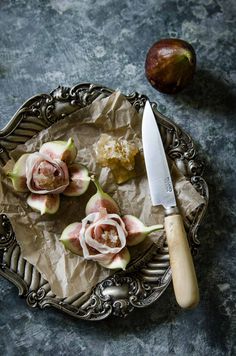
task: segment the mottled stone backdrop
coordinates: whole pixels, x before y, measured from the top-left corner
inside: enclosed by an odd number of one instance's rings
[[[193,136],[206,163],[205,177],[210,188],[210,207],[204,226],[200,229],[201,249],[196,263],[201,293],[201,302],[198,308],[192,311],[183,311],[176,305],[171,286],[157,304],[145,310],[136,311],[125,320],[115,319],[94,323],[74,320],[53,310],[38,311],[27,308],[25,301],[18,298],[16,288],[2,278],[0,280],[0,355],[105,355],[201,355],[232,355],[236,353],[235,274],[236,255],[235,226],[235,128],[236,114],[235,110],[236,94],[235,84],[236,74],[235,50],[236,28],[236,2],[232,0],[152,0],[146,1],[130,0],[42,0],[0,0],[0,126],[4,126],[21,104],[29,97],[37,93],[50,91],[59,85],[72,85],[81,82],[96,82],[128,93],[135,90],[148,95],[153,100],[158,102],[159,110],[172,118]],[[144,66],[146,52],[153,42],[163,37],[179,37],[192,43],[197,53],[198,69],[194,83],[184,92],[175,96],[162,95],[154,90],[145,79]]]

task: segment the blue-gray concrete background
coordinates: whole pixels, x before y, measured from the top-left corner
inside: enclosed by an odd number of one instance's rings
[[[148,1],[134,0],[99,0],[18,0],[12,1],[0,0],[0,126],[3,127],[22,103],[31,96],[37,93],[50,91],[59,85],[72,85],[81,82],[92,82],[119,89],[126,94],[135,90],[147,95],[159,103],[159,110],[172,118],[193,136],[206,163],[205,177],[210,189],[210,205],[204,225],[200,230],[201,247],[199,256],[196,262],[202,301],[198,308],[192,311],[182,311],[176,305],[171,286],[157,304],[149,308],[135,312],[126,319],[111,319],[96,323],[79,321],[50,309],[44,311],[29,309],[23,300],[18,298],[16,288],[0,277],[0,355],[105,355],[197,355],[235,355],[236,326],[235,297],[236,292],[235,279],[236,248],[235,233],[235,152],[236,52],[235,48],[236,30],[236,2],[232,0],[152,0]],[[194,83],[186,90],[175,96],[161,95],[149,85],[144,74],[144,63],[147,50],[156,40],[167,37],[179,37],[190,42],[197,52],[198,68]]]

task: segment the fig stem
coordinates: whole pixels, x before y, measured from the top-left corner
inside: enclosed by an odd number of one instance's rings
[[[101,194],[105,193],[104,192],[101,187],[98,180],[95,175],[91,175],[90,180],[91,178],[91,180],[95,185],[97,189],[97,191]]]
[[[18,176],[12,172],[8,172],[7,175],[6,173],[7,177],[13,178]]]
[[[180,62],[187,59],[191,65],[192,63],[192,57],[191,53],[188,52],[190,51],[184,50],[179,50],[179,53],[177,55],[179,58],[178,59]]]
[[[163,229],[163,225],[159,224],[157,225],[153,225],[145,228],[145,232],[149,233],[148,234],[153,232],[159,230]]]
[[[71,137],[70,137],[67,142],[67,147],[69,148],[74,145],[74,139]]]

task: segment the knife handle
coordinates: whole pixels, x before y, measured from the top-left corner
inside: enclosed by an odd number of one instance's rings
[[[182,218],[180,214],[175,214],[173,215],[169,215],[165,217],[165,228],[169,252],[171,271],[172,269],[172,277],[174,290],[176,299],[181,308],[192,308],[196,307],[199,302],[199,292],[197,280],[193,262]]]

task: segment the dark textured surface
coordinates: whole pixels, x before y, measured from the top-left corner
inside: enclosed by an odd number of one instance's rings
[[[47,92],[60,85],[72,85],[80,82],[89,81],[120,89],[124,94],[136,90],[147,95],[159,103],[159,110],[175,120],[195,139],[206,163],[205,177],[210,187],[210,205],[204,225],[200,230],[201,248],[196,264],[201,294],[201,302],[198,308],[192,311],[182,311],[176,306],[171,286],[156,304],[149,308],[135,312],[126,319],[111,319],[96,323],[75,320],[53,310],[28,310],[24,300],[18,299],[16,288],[1,278],[0,283],[0,355],[71,355],[173,355],[235,355],[236,323],[235,302],[236,298],[235,273],[236,252],[235,231],[235,135],[236,69],[235,60],[236,16],[235,1],[211,0],[188,1],[136,0],[132,1],[92,0],[11,1],[1,0],[0,5],[0,126],[4,126],[20,105],[29,97],[40,92]],[[144,75],[145,54],[152,43],[163,37],[178,37],[190,41],[197,53],[198,69],[194,83],[184,92],[175,96],[167,96],[157,93],[147,82]]]

